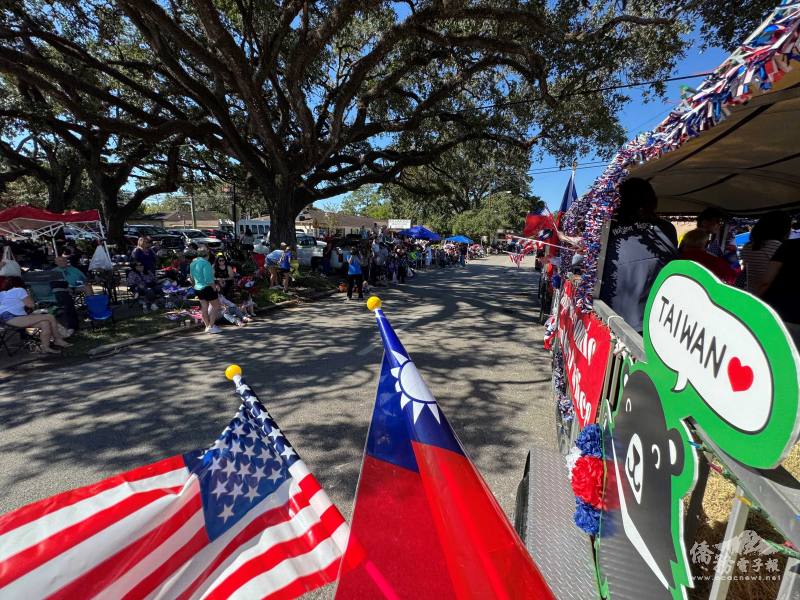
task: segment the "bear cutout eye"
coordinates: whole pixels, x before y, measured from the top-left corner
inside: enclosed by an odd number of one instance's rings
[[[630,490],[633,492],[637,504],[641,504],[641,499],[643,487],[644,463],[643,449],[641,439],[638,434],[634,433],[630,439],[625,459],[625,474],[627,478]]]
[[[625,407],[626,412],[631,412],[632,408],[631,398],[630,400],[629,396],[626,400]]]
[[[660,468],[660,451],[659,447],[655,444],[653,444],[651,448],[651,453],[656,455],[655,466],[656,470]]]

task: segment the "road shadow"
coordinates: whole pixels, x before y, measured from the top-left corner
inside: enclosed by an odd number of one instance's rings
[[[198,334],[170,337],[103,359],[12,378],[0,389],[0,473],[0,513],[20,505],[23,500],[50,495],[86,476],[85,483],[165,457],[209,446],[239,407],[232,385],[221,376],[227,363],[241,364],[245,377],[344,513],[348,513],[358,477],[382,352],[373,316],[358,303],[346,304],[338,296],[318,303],[273,312],[252,326],[213,336]],[[400,288],[372,290],[383,297],[385,311],[471,457],[493,477],[519,480],[526,448],[552,440],[554,426],[535,426],[516,417],[524,411],[541,413],[544,421],[552,418],[548,354],[542,349],[534,287],[528,270],[478,262],[467,267],[423,273]],[[76,474],[60,481],[57,474],[62,469]],[[502,501],[507,511],[511,500]]]

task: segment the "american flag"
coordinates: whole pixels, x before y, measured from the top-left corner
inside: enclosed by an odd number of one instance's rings
[[[509,257],[512,262],[512,263],[516,264],[517,267],[519,267],[521,262],[523,262],[524,258],[524,254],[520,253],[509,253]]]
[[[223,598],[290,598],[335,580],[350,530],[343,518],[249,386],[238,375],[233,378],[242,404],[234,419],[210,448],[172,457],[24,507],[0,517],[0,598]]]

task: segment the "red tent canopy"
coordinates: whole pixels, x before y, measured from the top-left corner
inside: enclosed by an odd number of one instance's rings
[[[0,225],[12,226],[14,230],[37,229],[47,223],[79,223],[100,222],[100,216],[98,210],[78,211],[67,211],[63,213],[56,213],[29,206],[17,206],[0,211]]]

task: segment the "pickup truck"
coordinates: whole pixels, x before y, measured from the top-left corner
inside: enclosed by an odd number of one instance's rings
[[[319,242],[311,236],[305,235],[296,235],[296,241],[298,260],[301,266],[308,266],[314,269],[318,269],[322,268],[323,252],[325,246],[325,242]]]

